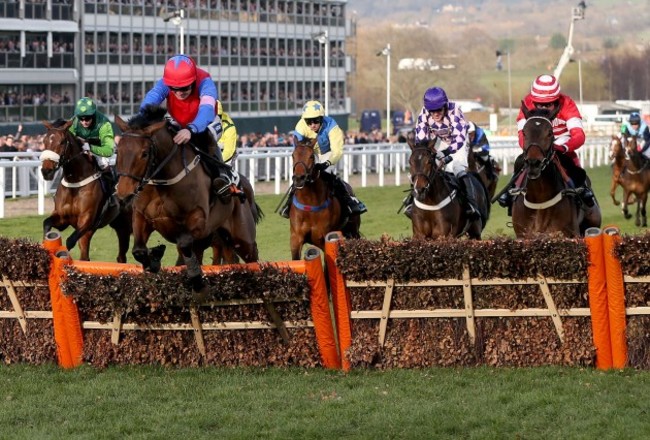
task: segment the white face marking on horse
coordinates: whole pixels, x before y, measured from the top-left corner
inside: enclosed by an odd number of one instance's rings
[[[542,124],[539,122],[535,122],[536,126],[540,126]]]

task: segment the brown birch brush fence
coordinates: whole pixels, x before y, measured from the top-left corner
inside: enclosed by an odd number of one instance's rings
[[[199,304],[195,301],[183,270],[176,268],[156,274],[143,273],[138,265],[71,261],[58,239],[49,244],[52,255],[40,245],[18,240],[3,240],[4,257],[9,257],[0,263],[6,295],[0,295],[0,361],[4,363],[27,362],[40,363],[58,361],[63,367],[73,367],[85,362],[100,367],[115,364],[158,364],[184,367],[203,365],[238,366],[290,366],[339,368],[320,251],[309,248],[304,261],[224,266],[204,266],[209,291]]]
[[[203,266],[210,293],[200,305],[195,302],[182,269],[173,267],[158,274],[143,274],[137,265],[72,261],[54,239],[41,244],[0,237],[0,363],[58,363],[66,368],[86,363],[101,367],[113,364],[156,364],[178,366],[220,365],[227,366],[289,366],[343,368],[417,368],[433,366],[530,366],[549,365],[650,368],[650,268],[646,261],[650,235],[621,237],[615,227],[592,231],[585,240],[545,239],[520,241],[504,238],[479,242],[463,240],[422,241],[389,239],[343,241],[339,233],[329,234],[325,252],[330,302],[319,251],[311,247],[303,261],[214,267]]]
[[[378,241],[349,240],[341,244],[337,260],[346,288],[346,298],[338,301],[349,309],[342,313],[350,319],[339,322],[339,335],[348,335],[340,341],[343,367],[410,368],[416,367],[485,365],[519,367],[550,365],[648,368],[650,364],[648,307],[650,278],[643,270],[650,272],[643,258],[650,240],[647,236],[621,238],[615,228],[609,227],[604,235],[599,230],[591,231],[592,237],[584,240],[550,239],[524,240],[500,239],[481,241],[442,240],[438,241],[394,241],[386,237]],[[628,294],[623,298],[623,277]],[[595,296],[601,303],[592,305]],[[592,311],[597,310],[597,317],[592,319]],[[628,259],[639,263],[626,264]],[[623,276],[621,268],[629,271]],[[626,336],[626,318],[629,322]]]

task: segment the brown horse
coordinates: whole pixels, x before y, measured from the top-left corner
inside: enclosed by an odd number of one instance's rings
[[[304,138],[296,143],[292,154],[293,170],[292,180],[295,191],[290,209],[290,246],[293,261],[300,259],[300,253],[304,243],[310,243],[324,250],[325,236],[330,232],[340,230],[346,238],[360,238],[360,215],[343,215],[341,203],[333,194],[331,189],[321,176],[321,172],[316,165],[315,139]]]
[[[637,138],[633,136],[626,138],[625,152],[626,158],[625,167],[623,171],[620,175],[621,184],[624,190],[622,205],[622,211],[625,218],[629,219],[633,216],[628,212],[628,207],[630,195],[636,196],[636,204],[637,204],[635,224],[638,228],[640,226],[647,227],[646,205],[647,199],[647,194],[650,187],[650,161],[638,150]]]
[[[566,174],[560,164],[554,149],[554,138],[552,122],[557,113],[558,109],[550,113],[546,110],[530,110],[523,104],[521,108],[527,120],[523,128],[524,144],[524,158],[526,170],[526,180],[519,194],[515,195],[513,203],[512,220],[515,233],[518,239],[536,235],[558,233],[568,237],[577,237],[583,235],[585,230],[590,227],[600,227],[601,219],[600,209],[597,204],[590,208],[583,205],[574,189],[568,187],[565,178]]]
[[[490,156],[486,159],[490,161],[495,174],[496,175],[492,175],[488,171],[487,167],[477,158],[478,154],[481,150],[481,147],[477,147],[479,151],[470,150],[468,157],[468,170],[474,172],[486,189],[491,200],[494,197],[499,179],[498,176],[501,171],[501,168],[495,160]]]
[[[131,228],[131,210],[122,210],[116,205],[109,209],[107,201],[112,188],[102,189],[101,172],[93,156],[84,153],[81,141],[68,130],[73,122],[60,119],[54,122],[42,121],[47,130],[44,140],[44,149],[40,158],[42,163],[41,172],[44,179],[51,181],[58,169],[62,169],[63,178],[54,195],[54,210],[43,222],[43,234],[47,234],[53,227],[62,231],[71,225],[75,230],[66,241],[66,246],[70,250],[79,242],[80,260],[89,260],[89,249],[91,240],[96,230],[109,224],[117,234],[119,247],[117,261],[121,263],[125,262],[130,240]]]
[[[258,255],[256,240],[256,219],[249,204],[232,195],[218,197],[213,194],[211,176],[201,165],[202,161],[211,160],[189,144],[180,145],[173,143],[173,136],[168,123],[164,118],[165,109],[160,107],[149,107],[144,115],[139,115],[126,122],[116,115],[116,123],[124,133],[118,145],[117,164],[118,177],[117,196],[122,204],[132,204],[134,209],[133,220],[134,244],[132,252],[136,260],[140,262],[145,270],[155,272],[159,270],[164,247],[149,249],[145,246],[152,232],[157,231],[167,240],[176,244],[181,251],[193,289],[197,292],[203,291],[205,286],[202,277],[201,263],[204,250],[212,244],[218,235],[226,245],[234,247],[241,258],[247,262],[257,261]]]
[[[407,142],[411,149],[410,163],[410,178],[413,189],[414,199],[412,218],[413,237],[417,239],[447,237],[456,237],[466,234],[473,239],[479,239],[489,217],[490,206],[486,188],[473,173],[469,173],[481,215],[479,219],[471,220],[465,212],[465,208],[460,196],[459,182],[444,170],[445,163],[439,163],[436,158],[435,139],[425,143],[416,143],[413,133],[408,133]]]
[[[625,165],[626,157],[625,151],[620,137],[616,135],[612,135],[612,139],[610,145],[610,152],[609,157],[612,164],[612,175],[610,189],[610,195],[614,204],[619,206],[619,203],[615,195],[618,184],[622,186],[620,177]]]

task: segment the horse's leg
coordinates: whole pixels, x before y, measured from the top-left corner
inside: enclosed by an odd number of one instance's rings
[[[615,195],[617,187],[619,184],[618,179],[619,175],[615,172],[613,176],[612,175],[612,179],[610,187],[610,195],[614,204],[614,205],[618,206],[620,204],[617,200]]]
[[[194,251],[194,241],[192,236],[189,232],[184,232],[177,237],[177,245],[183,256],[188,276],[194,292],[203,292],[205,285],[202,278],[202,271],[200,263]]]
[[[134,242],[132,250],[132,254],[135,260],[141,263],[145,271],[156,272],[160,269],[160,265],[158,262],[157,268],[155,262],[152,267],[152,257],[151,252],[147,249],[146,244],[153,230],[141,213],[134,212],[133,217],[133,228]],[[159,249],[153,256],[154,258],[158,257]]]
[[[627,190],[624,186],[624,191],[623,198],[621,204],[622,208],[622,212],[624,216],[624,218],[629,220],[632,217],[628,210],[628,200],[631,193],[631,191]]]
[[[292,260],[300,260],[300,255],[301,249],[304,243],[304,238],[300,232],[296,231],[292,231],[290,238],[290,245]]]
[[[641,219],[642,217],[641,226],[643,227],[647,227],[646,205],[647,201],[647,193],[645,193],[641,198],[640,206],[641,210]]]
[[[237,201],[233,213],[232,222],[230,222],[230,227],[229,232],[234,243],[236,252],[246,263],[258,261],[259,258],[256,240],[256,226],[251,206],[247,203],[241,203]],[[238,258],[234,254],[235,259]],[[232,262],[232,255],[230,259]]]

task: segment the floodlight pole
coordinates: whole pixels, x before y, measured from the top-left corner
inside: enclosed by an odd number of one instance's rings
[[[387,72],[386,76],[387,80],[387,84],[386,88],[387,92],[386,99],[386,107],[387,123],[386,130],[387,140],[391,139],[390,138],[390,129],[391,125],[390,110],[390,92],[391,88],[390,75],[390,70],[391,62],[390,64],[391,54],[391,49],[389,42],[384,49],[377,53],[378,56],[387,56]]]
[[[572,42],[574,29],[574,25],[577,20],[583,20],[584,18],[585,7],[582,1],[579,6],[572,8],[572,16],[570,26],[568,39],[567,44],[562,55],[554,71],[554,76],[559,79],[564,68],[569,62],[574,52],[574,47],[573,49]]]
[[[170,22],[174,25],[179,28],[180,35],[179,48],[179,54],[185,54],[184,39],[185,41],[184,34],[184,28],[183,23],[184,13],[184,9],[174,11],[164,18],[164,22]]]
[[[325,95],[323,103],[324,107],[325,115],[328,115],[329,105],[329,56],[329,47],[328,30],[323,31],[318,33],[312,34],[312,39],[316,41],[320,44],[324,46],[324,59],[325,65],[324,80],[325,82],[324,87]]]

